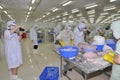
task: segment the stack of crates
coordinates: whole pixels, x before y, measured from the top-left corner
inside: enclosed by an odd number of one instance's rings
[[[59,76],[59,68],[57,67],[48,67],[50,66],[46,67],[45,68],[39,77],[40,80],[58,80]]]

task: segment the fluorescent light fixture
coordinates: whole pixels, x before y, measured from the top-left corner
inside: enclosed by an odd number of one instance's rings
[[[94,14],[95,12],[94,8],[93,10],[88,11],[87,14]]]
[[[86,5],[86,9],[88,9],[93,8],[99,6],[95,3],[90,4]]]
[[[102,15],[98,17],[100,18],[98,19],[106,17]]]
[[[63,16],[63,20],[66,20],[68,18],[64,17]]]
[[[4,11],[5,14],[7,14],[7,11]]]
[[[28,16],[30,13],[31,12],[28,12]]]
[[[32,0],[32,4],[36,3],[35,2],[35,0]]]
[[[95,17],[95,15],[89,15],[89,18],[91,18]]]
[[[61,6],[66,6],[72,3],[72,1],[69,1],[65,3]]]
[[[81,10],[77,9],[73,9],[72,12],[73,13],[79,12]]]
[[[9,15],[7,16],[11,18],[11,16]]]
[[[63,19],[58,19],[58,21],[61,21]]]
[[[101,16],[108,15],[110,13],[106,12],[104,12],[100,14]]]
[[[0,9],[4,9],[3,8],[0,4]]]
[[[41,17],[45,18],[47,16],[44,15]]]
[[[94,18],[89,18],[90,22],[90,23],[94,23]]]
[[[113,2],[117,0],[109,0],[109,2]]]
[[[69,18],[73,18],[73,15],[70,15]]]
[[[29,17],[27,14],[27,19]]]
[[[49,12],[45,15],[50,15],[52,13]]]
[[[116,9],[116,7],[114,6],[108,6],[104,8],[104,11],[107,11]]]
[[[77,13],[77,17],[82,16],[82,13],[79,13],[78,15]]]
[[[120,9],[118,12],[120,13]]]
[[[53,8],[52,11],[55,12],[60,9],[56,8]]]
[[[80,17],[80,19],[86,19],[84,17]]]
[[[63,16],[67,16],[68,14],[68,12],[64,12],[63,15]]]
[[[29,11],[33,10],[32,9],[32,7],[29,7]]]
[[[52,21],[53,20],[56,18],[52,17]]]
[[[59,14],[58,16],[57,14],[56,18],[60,18]]]

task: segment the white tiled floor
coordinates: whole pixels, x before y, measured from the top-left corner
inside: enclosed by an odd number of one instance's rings
[[[21,65],[20,69],[19,67],[19,71],[18,75],[22,78],[24,79],[22,80],[39,80],[39,76],[44,68],[47,66],[59,66],[60,64],[60,58],[53,50],[53,45],[55,44],[51,43],[43,43],[39,45],[39,54],[37,55],[33,54],[32,51],[31,43],[29,39],[26,39],[22,41],[23,58],[23,65]],[[0,80],[10,80],[9,74],[9,70],[7,69],[7,65],[5,56],[4,55],[3,43],[0,39],[0,51],[1,49],[0,54]],[[83,80],[82,76],[75,71],[74,70],[70,72],[69,71],[68,76],[73,80]],[[100,75],[95,77],[94,77],[88,80],[109,80],[109,77],[108,77],[103,74]],[[59,80],[68,80],[67,78],[63,76],[62,79],[60,76]]]

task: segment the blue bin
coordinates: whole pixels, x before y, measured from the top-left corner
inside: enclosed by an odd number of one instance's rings
[[[46,67],[45,68],[39,77],[40,80],[58,80],[59,76],[59,68],[57,67],[48,67],[50,66]]]
[[[42,40],[38,40],[38,43],[42,43]]]
[[[65,47],[60,47],[59,50],[60,55],[63,57],[67,58],[71,58],[77,56],[79,49],[77,47],[73,46],[63,46]]]
[[[104,46],[105,45],[96,45],[96,50],[98,51],[102,51]]]
[[[112,44],[106,44],[110,47],[114,50],[115,50],[116,46],[116,44],[114,43]]]

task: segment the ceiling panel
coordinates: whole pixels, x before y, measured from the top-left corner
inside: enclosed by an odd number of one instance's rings
[[[100,17],[100,13],[103,13],[104,12],[103,9],[105,6],[109,6],[114,5],[118,8],[117,9],[110,11],[105,11],[109,13],[110,14],[106,15],[105,16],[103,19],[107,18],[113,14],[117,13],[118,10],[120,10],[120,0],[118,0],[114,2],[110,3],[109,0],[72,0],[72,3],[69,5],[63,7],[62,4],[62,3],[67,0],[36,0],[35,4],[31,4],[31,0],[0,0],[0,6],[1,4],[4,8],[3,12],[5,9],[8,13],[10,15],[17,21],[20,22],[24,22],[26,18],[29,7],[31,6],[33,7],[31,11],[30,10],[31,14],[30,12],[27,22],[33,22],[37,19],[42,18],[42,19],[38,21],[42,21],[50,19],[58,15],[62,16],[61,17],[57,19],[63,18],[63,13],[67,11],[69,14],[70,15],[74,15],[72,16],[79,19],[80,17],[75,16],[79,13],[81,13],[84,15],[81,17],[85,17],[86,21],[87,19],[89,23],[90,22],[89,20],[89,16],[94,15],[95,15],[94,20],[95,20],[94,22]],[[86,10],[85,7],[86,5],[91,4],[93,3],[97,3],[99,5],[95,8],[92,9],[95,9],[95,13],[93,14],[87,14],[88,11],[93,10],[91,9]],[[71,12],[72,9],[76,9],[77,7],[80,11],[80,12],[73,14]],[[51,8],[52,9],[53,8],[56,7],[60,9],[61,10],[55,11],[57,12],[52,12]],[[47,13],[48,12],[52,13],[50,15],[46,15]],[[41,16],[45,15],[46,17],[44,18]],[[69,18],[67,15],[66,18]]]

